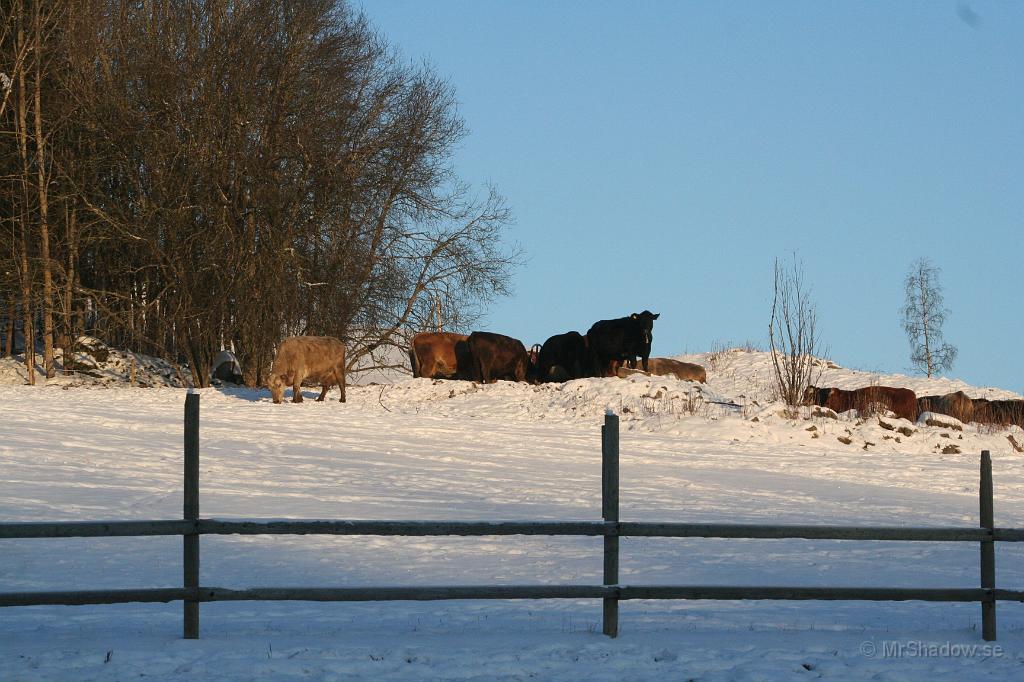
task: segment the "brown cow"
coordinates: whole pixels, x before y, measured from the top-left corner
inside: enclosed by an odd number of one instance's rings
[[[473,374],[473,363],[467,342],[469,337],[467,335],[448,332],[423,332],[415,335],[411,341],[409,353],[413,376],[435,379],[470,379]]]
[[[705,368],[698,364],[688,363],[666,358],[649,358],[649,370],[651,375],[670,375],[682,380],[687,380],[694,381],[705,384],[707,380]]]
[[[706,383],[706,370],[700,365],[682,362],[665,358],[649,358],[649,371],[645,372],[640,369],[631,369],[625,363],[616,368],[616,377],[625,378],[631,375],[639,374],[647,376],[673,376],[679,379]]]
[[[988,401],[988,411],[992,417],[990,423],[1006,426],[1009,425],[1016,425],[1024,428],[1024,400],[1014,399],[1006,400],[994,400]]]
[[[516,339],[495,333],[474,331],[469,337],[467,342],[474,362],[476,380],[485,383],[493,383],[499,379],[508,379],[514,381],[525,381],[532,378],[532,369],[526,349],[522,342]]]
[[[993,416],[991,407],[988,400],[983,398],[972,399],[972,405],[974,421],[980,424],[989,424],[993,423]]]
[[[918,399],[919,412],[934,412],[952,417],[964,423],[968,423],[975,420],[974,413],[974,402],[962,390],[940,396],[926,396]]]
[[[301,387],[304,380],[320,381],[323,386],[321,394],[316,400],[323,401],[330,388],[335,384],[339,385],[341,390],[340,402],[346,402],[345,383],[345,345],[338,339],[333,337],[300,336],[285,338],[280,344],[268,380],[268,384],[274,403],[281,403],[286,386],[292,386],[294,403],[303,403]]]
[[[973,421],[980,424],[1008,425],[1015,424],[1024,428],[1024,400],[991,400],[980,398],[972,400],[973,416]]]
[[[854,409],[860,412],[870,412],[874,405],[881,405],[895,413],[899,417],[915,422],[918,415],[918,405],[916,395],[910,389],[881,386],[871,386],[850,391],[848,389],[807,387],[805,398],[808,402],[829,408],[838,413]]]

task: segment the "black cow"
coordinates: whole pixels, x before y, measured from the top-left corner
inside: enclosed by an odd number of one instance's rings
[[[661,315],[645,310],[640,313],[634,313],[628,317],[596,322],[587,333],[587,340],[594,369],[595,376],[614,376],[617,365],[626,360],[634,361],[637,356],[641,357],[644,371],[648,371],[648,363],[651,347],[653,323]]]
[[[499,379],[506,379],[514,381],[526,381],[532,378],[532,369],[526,349],[522,342],[514,338],[495,333],[474,331],[469,337],[467,343],[473,360],[476,380],[485,383],[492,383]]]
[[[549,337],[541,347],[537,363],[537,378],[542,382],[555,381],[565,381],[592,375],[592,363],[584,337],[575,331]]]

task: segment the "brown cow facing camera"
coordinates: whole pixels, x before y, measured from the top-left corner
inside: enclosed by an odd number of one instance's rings
[[[345,357],[346,353],[345,345],[338,338],[317,336],[298,336],[284,339],[279,345],[267,384],[274,403],[281,403],[285,388],[291,385],[293,392],[292,402],[299,403],[303,402],[301,387],[304,380],[320,381],[323,387],[321,394],[316,400],[323,401],[330,388],[336,384],[340,387],[341,393],[340,403],[346,401],[345,383],[346,377]]]

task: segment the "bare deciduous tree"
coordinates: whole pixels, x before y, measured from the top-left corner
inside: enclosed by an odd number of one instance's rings
[[[223,342],[235,347],[249,384],[260,384],[276,343],[288,334],[333,335],[346,340],[351,364],[403,343],[408,334],[425,326],[435,300],[467,326],[492,297],[504,294],[519,254],[502,241],[510,213],[496,190],[476,194],[453,173],[452,154],[465,132],[450,85],[426,66],[404,63],[358,12],[337,0],[163,0],[141,3],[124,0],[78,0],[63,23],[65,43],[56,101],[74,103],[75,110],[57,137],[47,139],[48,156],[57,167],[51,222],[62,219],[66,244],[60,245],[58,279],[48,295],[57,295],[67,331],[72,329],[76,297],[97,312],[87,329],[112,344],[188,363],[195,384],[208,382],[210,362]]]
[[[944,342],[942,328],[950,311],[944,307],[944,297],[938,278],[940,270],[925,257],[912,264],[905,281],[905,302],[902,309],[903,325],[911,347],[911,362],[916,369],[931,377],[938,373],[951,369],[957,355],[957,348]]]
[[[35,350],[37,319],[41,319],[44,369],[47,378],[54,374],[53,319],[55,295],[52,233],[50,216],[52,168],[49,141],[54,132],[51,82],[53,66],[62,39],[60,29],[67,6],[62,0],[15,0],[5,4],[0,16],[0,120],[0,167],[6,190],[0,204],[0,223],[5,224],[3,246],[4,271],[0,281],[0,295],[10,301],[20,297],[26,369],[29,383],[35,384]],[[13,341],[15,319],[9,312],[6,321],[6,337]],[[37,277],[41,277],[41,297],[39,293]]]
[[[777,258],[774,263],[774,290],[769,332],[769,338],[776,392],[787,405],[794,407],[804,404],[806,389],[815,384],[823,371],[823,366],[816,356],[824,352],[821,348],[816,309],[809,290],[804,281],[803,267],[794,254],[791,270],[784,268]]]

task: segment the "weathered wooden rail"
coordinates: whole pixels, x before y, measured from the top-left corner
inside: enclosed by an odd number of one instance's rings
[[[1024,590],[995,589],[995,542],[1024,542],[1024,529],[996,528],[994,522],[991,453],[982,451],[979,495],[980,528],[860,526],[717,524],[697,523],[627,522],[619,521],[619,443],[618,416],[607,414],[602,430],[602,521],[591,522],[356,520],[207,520],[199,517],[199,394],[188,394],[185,405],[184,509],[183,520],[0,523],[0,539],[182,535],[183,539],[183,586],[178,588],[0,593],[0,606],[69,605],[183,601],[184,605],[184,638],[199,638],[199,606],[202,602],[256,600],[355,601],[482,599],[602,599],[604,634],[614,637],[618,632],[618,605],[621,600],[648,599],[726,600],[833,600],[979,602],[982,607],[982,638],[996,640],[996,601],[1024,601]],[[603,585],[502,585],[386,587],[269,587],[238,590],[200,586],[200,535],[294,534],[404,536],[493,536],[502,535],[603,536]],[[624,537],[684,537],[750,539],[795,539],[980,543],[980,586],[975,588],[938,588],[619,585],[619,538]]]

